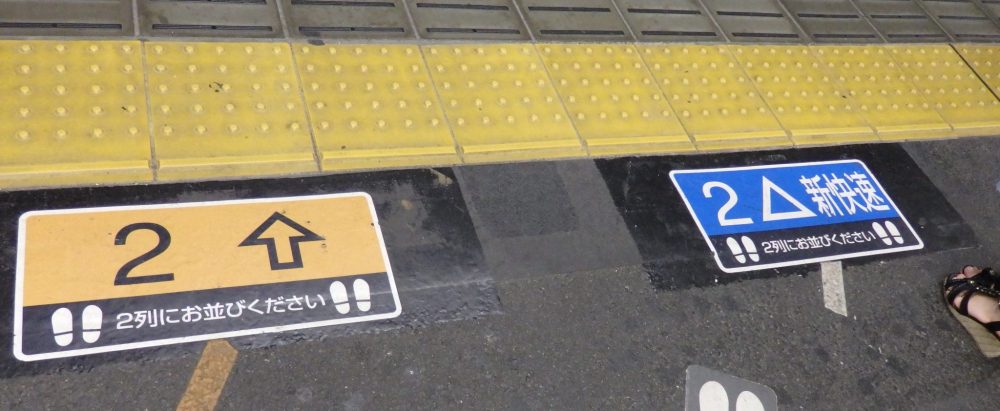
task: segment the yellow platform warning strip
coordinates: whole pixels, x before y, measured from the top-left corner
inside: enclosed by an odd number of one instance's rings
[[[647,152],[674,152],[695,151],[694,146],[643,63],[637,50],[630,44],[540,44],[539,48],[549,73],[579,133],[592,155],[637,154]]]
[[[302,42],[250,42],[120,41],[78,39],[74,40],[0,40],[0,138],[0,189],[48,186],[134,183],[302,174],[333,170],[360,170],[575,157],[749,149],[999,134],[1000,130],[1000,45],[744,45],[596,43],[370,44],[313,45]]]
[[[644,60],[658,80],[661,88],[700,150],[734,150],[758,147],[771,147],[790,146],[791,142],[746,75],[725,45],[646,45],[642,47]]]
[[[874,141],[874,132],[858,112],[857,103],[849,98],[835,78],[827,74],[822,65],[815,57],[808,46],[789,46],[747,45],[743,46],[730,46],[733,53],[740,62],[781,124],[788,130],[794,142],[799,145],[804,145]]]
[[[1000,133],[1000,102],[954,49],[948,45],[893,46],[888,48],[926,100],[932,104],[952,127],[956,136],[983,135],[992,135]]]
[[[424,47],[424,54],[454,134],[466,161],[501,161],[515,159],[582,156],[584,152],[578,137],[535,49],[532,44],[502,44],[498,45],[438,45]]]
[[[295,68],[288,43],[212,43],[150,42],[144,46],[150,113],[155,154],[159,165],[157,177],[162,180],[192,179],[317,171],[311,138]]]
[[[141,45],[138,41],[1,41],[0,47],[0,187],[151,181],[150,146]]]
[[[829,74],[839,82],[838,86],[854,104],[854,110],[862,115],[883,141],[943,136],[949,133],[951,129],[934,107],[925,99],[916,86],[884,47],[851,45],[853,46],[812,46],[813,52],[827,69]]]

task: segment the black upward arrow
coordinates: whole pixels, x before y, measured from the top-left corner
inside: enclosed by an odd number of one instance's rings
[[[248,237],[239,244],[239,247],[261,245],[266,245],[270,262],[271,270],[278,270],[299,268],[303,268],[303,264],[299,242],[320,241],[326,239],[311,231],[289,218],[277,212],[275,212],[251,233]],[[276,238],[272,237],[260,237],[273,225],[279,222],[287,226],[300,233],[301,235],[285,237],[291,250],[292,258],[292,262],[279,262],[278,257]]]

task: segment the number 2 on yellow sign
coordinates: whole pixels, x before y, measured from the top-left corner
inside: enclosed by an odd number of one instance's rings
[[[128,277],[129,272],[138,266],[163,253],[169,246],[171,242],[171,237],[169,231],[161,225],[153,223],[142,222],[128,225],[124,227],[116,234],[115,241],[115,245],[125,245],[128,237],[132,232],[140,230],[149,230],[154,232],[158,237],[158,243],[154,248],[124,264],[118,271],[115,277],[114,283],[116,286],[121,285],[143,284],[147,283],[171,281],[175,278],[173,273],[157,274],[134,277]]]

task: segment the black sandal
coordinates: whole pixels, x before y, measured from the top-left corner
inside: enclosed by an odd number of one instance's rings
[[[954,278],[956,274],[948,275],[942,285],[947,307],[952,314],[963,326],[973,338],[982,353],[989,358],[1000,357],[1000,337],[996,333],[1000,328],[1000,321],[982,323],[968,314],[968,304],[974,294],[979,293],[995,298],[1000,299],[1000,276],[989,267],[981,269],[981,272],[971,277],[961,278]],[[953,303],[960,296],[962,297],[957,310]],[[962,268],[962,274],[970,265]]]

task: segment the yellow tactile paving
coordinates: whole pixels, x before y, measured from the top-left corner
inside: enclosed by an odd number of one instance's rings
[[[290,48],[286,43],[147,42],[145,46],[152,128],[154,137],[155,154],[159,163],[158,179],[164,180],[255,175],[284,174],[317,170],[309,128]]]
[[[0,42],[0,117],[0,189],[68,185],[111,184],[297,174],[301,173],[576,157],[787,147],[796,144],[825,144],[1000,134],[1000,45],[743,45],[598,43],[376,44],[315,45],[295,42],[232,42],[64,40],[10,40]]]
[[[924,138],[947,137],[952,129],[923,97],[915,84],[911,82],[886,49],[878,46],[864,45],[832,46],[813,46],[813,52],[840,83],[839,88],[848,93],[849,99],[883,140],[903,140]]]
[[[758,147],[773,147],[790,146],[791,142],[736,61],[723,45],[641,45],[640,47],[645,62],[659,83],[662,90],[699,149],[708,150],[743,149]]]
[[[0,41],[0,131],[0,187],[48,186],[53,185],[148,181],[153,178],[149,166],[149,141],[141,57],[141,44],[137,41],[15,41]]]
[[[612,155],[646,153],[694,151],[695,147],[672,111],[669,104],[657,88],[651,75],[643,63],[636,49],[630,44],[538,44],[538,48],[555,85],[578,131],[592,155]]]
[[[979,76],[992,89],[995,94],[1000,94],[1000,45],[968,44],[956,44],[954,47]]]
[[[318,46],[301,44],[294,46],[315,137],[324,170],[444,165],[460,163],[456,146],[437,100],[431,79],[427,72],[418,45],[364,45]]]
[[[740,62],[779,121],[789,132],[797,145],[862,142],[877,141],[877,136],[861,115],[857,112],[858,104],[845,96],[846,92],[839,90],[835,79],[828,75],[807,46],[740,45],[729,48]]]
[[[886,46],[892,53],[894,58],[917,86],[927,101],[932,103],[944,119],[950,123],[956,136],[975,135],[990,135],[1000,132],[1000,103],[987,87],[953,49],[950,45],[892,45]]]
[[[466,161],[472,162],[551,158],[555,157],[582,156],[585,152],[561,102],[547,76],[541,61],[532,44],[503,44],[457,45],[423,46],[424,55],[454,134]]]

